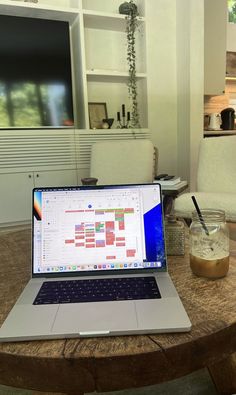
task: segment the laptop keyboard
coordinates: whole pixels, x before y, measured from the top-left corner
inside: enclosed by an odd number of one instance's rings
[[[149,299],[157,299],[161,297],[156,281],[154,277],[132,277],[128,278],[112,278],[98,279],[51,281],[45,281],[42,285],[36,298],[33,303],[35,305],[53,304],[76,303],[110,301],[136,300]]]

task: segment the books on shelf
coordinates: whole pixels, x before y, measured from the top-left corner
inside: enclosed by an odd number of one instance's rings
[[[188,185],[187,181],[183,180],[178,183],[173,185],[161,185],[161,188],[163,192],[168,191],[179,191],[181,189],[186,189]]]
[[[172,186],[177,184],[181,182],[181,178],[178,176],[173,176],[163,177],[159,179],[158,180],[158,176],[157,176],[154,181],[154,183],[158,183],[162,186]]]

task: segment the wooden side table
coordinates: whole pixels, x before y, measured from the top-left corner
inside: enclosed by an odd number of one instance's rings
[[[73,395],[81,395],[88,392],[111,391],[152,385],[183,376],[207,366],[220,393],[226,395],[236,393],[236,311],[235,307],[236,293],[236,256],[231,254],[229,274],[224,278],[213,281],[194,276],[189,266],[188,243],[186,243],[186,253],[184,257],[169,257],[168,262],[170,274],[192,323],[192,331],[187,333],[170,333],[134,336],[122,336],[101,338],[75,339],[4,343],[0,344],[0,383],[21,388],[33,389],[39,391],[48,391]],[[15,302],[29,278],[31,264],[30,232],[25,230],[0,235],[0,326]],[[232,242],[231,251],[236,251],[236,242]]]
[[[162,193],[163,197],[163,206],[165,215],[170,214],[172,210],[173,206],[174,199],[185,190],[188,188],[188,184],[187,181],[181,181],[181,182],[172,186],[161,186]]]

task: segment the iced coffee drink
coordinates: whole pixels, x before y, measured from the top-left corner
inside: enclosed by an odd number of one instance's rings
[[[205,277],[212,278],[217,278],[224,277],[227,273],[229,269],[229,256],[224,257],[219,259],[206,259],[195,256],[191,254],[190,255],[190,266],[194,274]]]
[[[202,210],[202,217],[204,221],[204,226],[195,212],[193,212],[192,218],[193,220],[190,229],[190,266],[194,274],[212,279],[217,278],[224,277],[227,273],[229,269],[229,235],[227,226],[225,222],[225,216],[224,211],[218,210]]]

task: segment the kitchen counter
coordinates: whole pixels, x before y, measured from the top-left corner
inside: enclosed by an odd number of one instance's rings
[[[225,130],[219,129],[221,130],[204,130],[204,137],[212,137],[232,135],[236,135],[236,129],[232,130]]]

